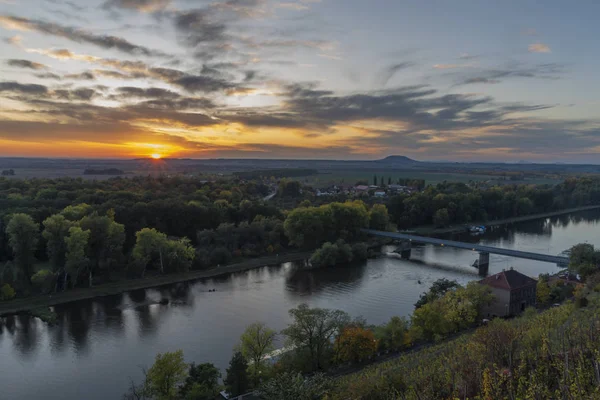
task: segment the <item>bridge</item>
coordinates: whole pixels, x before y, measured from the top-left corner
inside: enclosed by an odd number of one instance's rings
[[[479,259],[477,263],[480,273],[486,273],[489,266],[489,254],[495,254],[526,259],[552,263],[562,266],[566,266],[569,262],[569,258],[561,256],[556,256],[511,249],[499,248],[495,247],[441,239],[391,232],[380,231],[368,229],[362,229],[361,231],[370,235],[391,238],[400,241],[400,245],[397,250],[403,258],[410,259],[411,247],[412,242],[464,249],[479,252]]]

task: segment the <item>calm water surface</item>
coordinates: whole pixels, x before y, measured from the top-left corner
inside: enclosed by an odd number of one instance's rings
[[[464,283],[478,278],[477,270],[469,266],[478,257],[476,252],[440,247],[424,246],[413,249],[411,261],[402,260],[393,254],[358,265],[306,271],[291,263],[234,274],[220,278],[126,293],[121,295],[56,307],[60,322],[51,328],[35,318],[17,316],[0,320],[0,399],[119,399],[126,390],[131,380],[141,380],[141,366],[150,366],[156,353],[183,349],[187,361],[211,362],[223,369],[227,366],[232,350],[244,328],[252,322],[262,321],[278,331],[289,323],[288,310],[304,302],[312,306],[341,309],[354,316],[363,315],[369,323],[380,324],[395,315],[409,316],[420,294],[435,280],[444,277]],[[482,236],[454,235],[453,239],[549,254],[557,254],[575,244],[586,241],[600,246],[600,211],[596,210],[495,228]],[[491,255],[490,274],[512,267],[531,276],[556,271],[557,267],[551,264]],[[163,297],[172,299],[169,305],[151,304]]]

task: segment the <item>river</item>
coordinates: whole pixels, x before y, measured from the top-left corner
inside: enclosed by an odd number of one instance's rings
[[[411,260],[403,260],[391,253],[365,263],[318,270],[306,271],[291,263],[233,274],[220,278],[126,293],[121,295],[57,306],[60,323],[51,327],[34,318],[19,316],[0,319],[0,399],[119,399],[127,389],[131,380],[139,381],[142,376],[141,368],[151,365],[156,353],[183,349],[187,362],[211,362],[224,370],[232,354],[232,350],[244,328],[252,322],[260,321],[279,331],[289,323],[288,310],[304,302],[311,306],[342,309],[353,316],[364,316],[369,323],[380,324],[395,315],[409,316],[420,294],[439,278],[457,279],[461,284],[478,278],[477,270],[470,266],[477,257],[477,253],[444,247],[423,246],[413,249]],[[575,244],[587,241],[600,246],[600,209],[497,227],[478,237],[454,234],[453,239],[555,255]],[[490,274],[512,267],[531,276],[558,270],[556,265],[527,260],[491,255]],[[152,304],[167,296],[171,301],[169,305]]]

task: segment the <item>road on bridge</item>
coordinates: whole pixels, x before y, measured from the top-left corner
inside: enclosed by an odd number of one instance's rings
[[[560,265],[565,265],[569,263],[569,258],[560,256],[556,256],[523,251],[468,243],[434,238],[411,235],[393,232],[389,232],[366,229],[361,229],[362,232],[372,235],[407,241],[458,248],[475,251],[482,253],[496,254],[513,257],[553,263]]]

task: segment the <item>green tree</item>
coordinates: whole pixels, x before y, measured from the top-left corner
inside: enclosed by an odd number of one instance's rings
[[[63,209],[60,214],[64,216],[67,220],[72,221],[79,221],[84,217],[92,212],[92,207],[87,204],[84,203],[76,205],[70,205]]]
[[[419,299],[415,305],[415,309],[419,308],[427,303],[431,302],[442,297],[447,292],[450,290],[454,290],[460,287],[457,281],[453,280],[449,280],[445,278],[440,278],[433,283],[430,288],[428,292],[422,294]]]
[[[40,293],[48,293],[52,291],[54,287],[55,283],[55,274],[48,270],[44,269],[34,274],[31,279],[32,283]]]
[[[229,394],[234,397],[247,393],[249,388],[249,381],[247,372],[248,368],[248,362],[240,351],[234,353],[234,354],[230,361],[229,366],[226,371],[227,374],[224,383]]]
[[[186,272],[190,270],[192,264],[196,254],[195,250],[188,238],[183,238],[175,240],[169,240],[165,243],[164,250],[164,268],[166,272]]]
[[[449,213],[447,209],[446,208],[442,208],[437,210],[433,218],[434,225],[437,227],[445,227],[449,224],[450,220]]]
[[[110,215],[101,216],[96,213],[91,214],[82,218],[79,224],[82,229],[90,231],[90,236],[88,244],[88,255],[93,267],[98,269],[106,274],[106,278],[110,280],[110,273],[111,267],[119,258],[122,253],[122,249],[125,238],[125,233],[124,226],[115,222]]]
[[[42,235],[47,242],[46,247],[49,260],[50,260],[55,271],[62,269],[64,267],[66,254],[66,244],[64,239],[68,235],[70,227],[75,223],[66,219],[64,215],[60,214],[55,214],[45,219],[43,222],[44,229]]]
[[[39,229],[39,225],[35,223],[29,215],[21,213],[13,215],[6,228],[6,232],[8,236],[8,242],[14,253],[16,265],[22,270],[25,281],[29,286],[31,282],[32,271],[35,258],[34,255],[38,241]]]
[[[180,391],[181,396],[183,399],[196,400],[213,400],[217,397],[219,390],[219,379],[221,375],[219,370],[212,363],[206,363],[197,365],[193,362],[189,367],[189,372],[184,384]]]
[[[344,312],[340,310],[333,310],[317,308],[311,308],[306,304],[302,304],[295,308],[288,311],[293,320],[282,332],[288,339],[289,344],[294,346],[299,349],[304,348],[308,350],[313,370],[319,370],[323,368],[324,359],[326,352],[330,349],[332,338],[345,326],[350,322],[350,317]]]
[[[164,248],[167,242],[167,238],[165,234],[160,232],[153,228],[144,228],[136,233],[136,243],[133,249],[132,254],[133,258],[142,266],[141,276],[143,277],[146,269],[149,263],[154,260],[158,261],[161,272],[164,272]]]
[[[248,326],[240,338],[240,343],[239,348],[244,357],[251,360],[253,373],[255,382],[258,382],[259,374],[264,356],[274,350],[274,340],[276,336],[276,332],[262,323],[255,323]]]
[[[600,251],[596,251],[593,245],[585,243],[574,245],[571,249],[569,264],[569,271],[574,274],[579,274],[584,280],[588,277],[599,271],[600,271]]]
[[[388,186],[392,184],[392,178],[390,177],[388,177]]]
[[[537,304],[542,306],[546,306],[550,304],[551,296],[551,289],[548,283],[548,276],[543,274],[539,276],[536,286],[536,300]]]
[[[86,256],[86,250],[91,232],[82,230],[79,226],[74,226],[69,229],[69,235],[64,239],[66,244],[67,251],[65,268],[67,273],[71,276],[71,280],[73,287],[77,284],[80,274],[89,267],[89,260]]]
[[[376,173],[373,177],[373,185],[377,186],[378,181]]]
[[[152,395],[161,400],[167,400],[176,399],[179,388],[185,381],[188,375],[188,367],[184,360],[183,350],[179,350],[174,352],[167,352],[163,354],[158,354],[155,359],[154,363],[147,372],[147,385]]]
[[[0,300],[4,301],[13,299],[15,297],[16,293],[15,291],[10,284],[6,283],[0,287]]]
[[[393,316],[388,323],[377,327],[375,331],[375,335],[380,344],[380,347],[386,350],[398,351],[404,346],[407,340],[408,326],[408,321],[404,318]]]
[[[371,229],[382,230],[387,230],[389,223],[389,217],[388,210],[386,206],[382,204],[375,204],[371,209],[369,215],[369,226]]]

